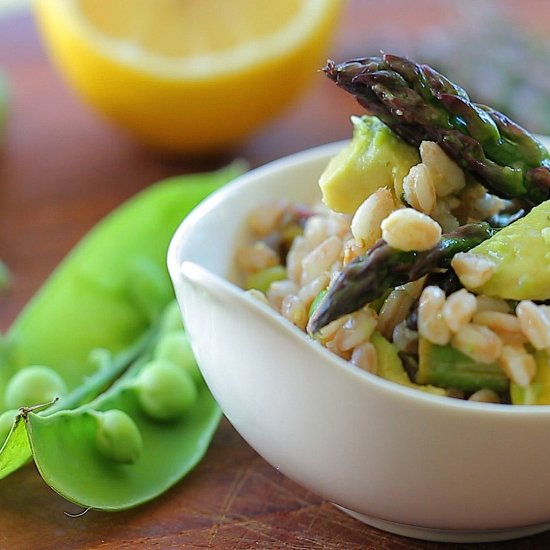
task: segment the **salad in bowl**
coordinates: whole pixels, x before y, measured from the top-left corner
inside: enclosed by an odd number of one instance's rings
[[[440,395],[492,403],[527,404],[550,404],[550,157],[543,143],[500,113],[472,102],[465,92],[432,69],[392,55],[328,64],[324,72],[340,86],[357,97],[369,114],[352,117],[354,138],[331,159],[319,180],[323,200],[312,206],[278,200],[259,205],[248,220],[253,241],[238,250],[237,261],[248,289],[321,344],[358,367],[403,384]]]
[[[191,345],[204,379],[228,420],[257,452],[282,473],[362,521],[391,532],[424,539],[465,542],[510,539],[549,529],[550,472],[546,461],[550,421],[549,342],[549,158],[544,143],[501,114],[472,102],[464,91],[428,67],[387,55],[326,65],[326,75],[355,96],[366,111],[353,117],[353,139],[309,149],[247,172],[208,197],[181,223],[168,250],[168,265]]]

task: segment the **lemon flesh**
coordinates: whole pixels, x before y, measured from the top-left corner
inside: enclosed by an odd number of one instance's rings
[[[274,2],[251,0],[92,0],[34,0],[35,13],[46,46],[53,60],[70,85],[107,117],[152,147],[169,152],[190,153],[208,152],[233,146],[276,115],[293,100],[324,63],[326,52],[341,6],[341,0],[278,0]]]

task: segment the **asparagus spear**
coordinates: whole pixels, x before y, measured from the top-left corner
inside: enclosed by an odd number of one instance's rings
[[[455,253],[468,251],[497,232],[486,221],[462,225],[455,231],[444,234],[434,248],[421,252],[396,250],[381,239],[364,255],[358,257],[345,266],[332,283],[309,319],[307,329],[310,334],[314,334],[330,322],[356,310],[384,295],[388,289],[416,280],[437,269],[448,268]]]
[[[436,141],[450,157],[466,171],[478,178],[491,192],[503,198],[522,198],[530,207],[550,197],[550,156],[542,144],[524,129],[497,111],[471,101],[464,90],[427,65],[421,65],[401,57],[385,54],[381,57],[358,58],[339,64],[329,61],[324,69],[325,74],[339,86],[356,97],[358,103],[371,114],[377,116],[406,142],[418,147],[423,140]]]

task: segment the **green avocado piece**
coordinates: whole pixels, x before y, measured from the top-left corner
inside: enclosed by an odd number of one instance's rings
[[[520,300],[528,299],[533,300],[545,300],[550,299],[550,199],[534,208],[525,216],[501,230],[494,236],[475,247],[470,252],[479,256],[492,260],[495,265],[495,269],[490,279],[481,286],[472,288],[462,282],[469,290],[505,299]]]
[[[339,212],[352,214],[364,200],[378,189],[386,187],[393,191],[398,199],[403,193],[403,179],[412,167],[421,161],[418,150],[404,142],[376,117],[369,116],[355,117],[351,118],[354,129],[352,140],[336,155],[329,162],[319,181],[324,203],[330,208]]]
[[[512,404],[517,405],[550,405],[550,356],[546,351],[541,350],[534,353],[536,365],[536,371],[532,381],[528,386],[522,387],[514,383],[510,383],[510,393]]]
[[[446,390],[442,388],[438,388],[431,385],[422,385],[416,384],[410,380],[404,368],[401,360],[399,356],[397,347],[392,343],[387,340],[378,332],[374,332],[371,337],[371,342],[376,350],[377,360],[377,372],[378,376],[396,383],[430,393],[443,396],[447,394]]]

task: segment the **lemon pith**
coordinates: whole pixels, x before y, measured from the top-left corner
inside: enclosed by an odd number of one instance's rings
[[[251,0],[178,2],[173,0],[119,0],[107,2],[100,0],[34,0],[35,11],[44,39],[52,58],[69,83],[92,105],[147,144],[166,151],[192,153],[224,148],[234,145],[286,107],[296,96],[324,61],[325,50],[340,8],[340,0],[280,0],[268,3]]]

